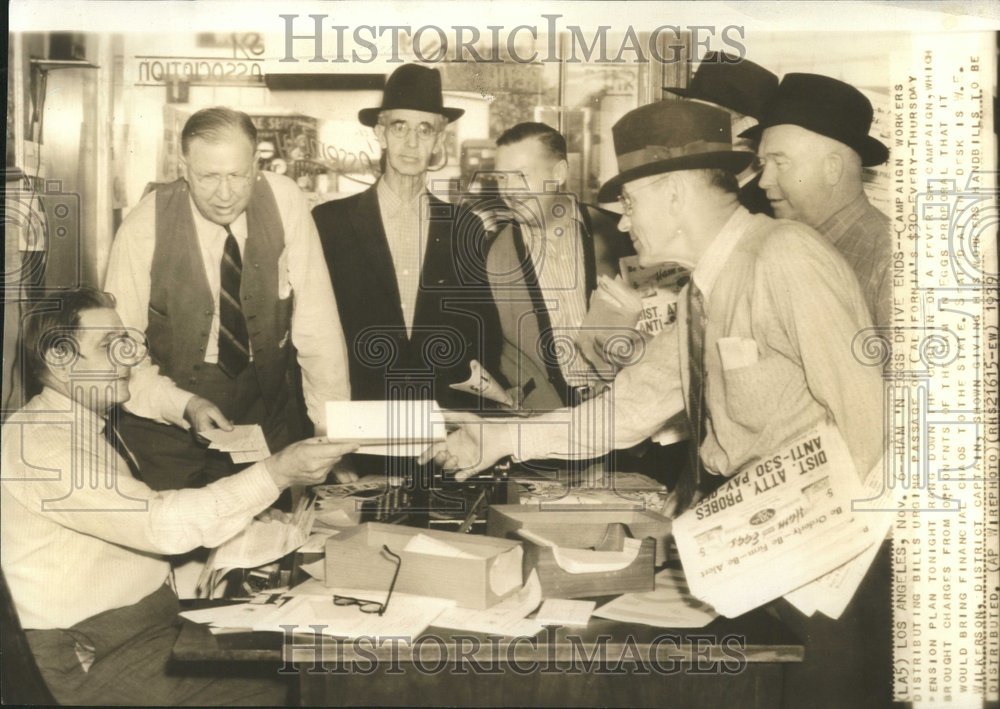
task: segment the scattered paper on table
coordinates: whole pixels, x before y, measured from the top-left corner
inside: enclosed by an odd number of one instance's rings
[[[301,553],[324,553],[326,542],[330,537],[339,534],[338,530],[326,528],[318,528],[314,527],[313,531],[307,540],[298,550]]]
[[[634,622],[658,627],[679,628],[698,628],[703,627],[719,616],[709,605],[698,600],[691,595],[682,571],[673,569],[665,569],[655,575],[655,589],[649,592],[624,594],[597,609],[592,615],[623,622]]]
[[[270,615],[278,608],[285,603],[288,599],[279,599],[272,603],[242,603],[230,605],[218,606],[180,612],[180,616],[195,623],[211,625],[215,629],[241,629],[250,630],[256,623]]]
[[[443,612],[455,604],[452,600],[393,593],[385,613],[381,616],[374,613],[364,613],[356,606],[336,606],[332,599],[338,589],[328,589],[325,598],[309,595],[296,595],[271,615],[260,619],[254,624],[253,629],[259,631],[284,631],[283,626],[299,626],[302,632],[320,632],[325,635],[353,638],[361,636],[402,638],[403,642],[416,638]]]
[[[550,598],[544,601],[534,620],[542,625],[550,625],[576,627],[583,627],[587,625],[596,605],[595,601],[574,600]]]
[[[438,627],[514,637],[532,637],[541,631],[541,624],[525,617],[537,608],[541,600],[541,587],[536,573],[533,569],[527,581],[520,590],[491,607],[482,610],[454,607],[447,610],[436,619],[433,624]]]

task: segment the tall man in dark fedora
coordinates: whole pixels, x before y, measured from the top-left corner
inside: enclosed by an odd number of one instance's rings
[[[498,348],[488,343],[500,331],[482,260],[485,236],[479,217],[432,195],[425,185],[432,162],[443,159],[445,127],[464,113],[463,109],[444,106],[439,71],[416,64],[399,66],[387,80],[381,107],[360,110],[359,121],[373,130],[383,152],[384,172],[373,186],[360,194],[320,205],[313,210],[348,345],[352,397],[357,400],[382,400],[414,397],[433,398],[446,407],[469,406],[477,401],[448,387],[468,378],[472,358],[495,372]]]
[[[345,347],[328,274],[322,264],[320,243],[303,194],[289,178],[257,169],[257,132],[249,115],[222,106],[199,110],[190,117],[181,132],[182,177],[147,194],[126,217],[113,243],[104,287],[115,296],[123,323],[146,333],[150,359],[135,370],[133,398],[126,406],[134,415],[124,415],[120,431],[142,467],[144,481],[154,489],[171,489],[203,485],[239,470],[228,455],[210,450],[190,433],[233,424],[260,424],[271,450],[278,450],[308,434],[299,412],[299,371],[308,415],[320,433],[325,427],[325,401],[349,398]]]
[[[760,183],[764,188],[778,218],[797,219],[816,229],[834,245],[851,266],[860,284],[875,324],[882,328],[892,325],[891,245],[889,217],[870,204],[863,190],[862,168],[882,164],[888,159],[888,148],[869,134],[873,118],[873,109],[869,100],[857,89],[836,79],[816,74],[793,73],[785,76],[759,124],[742,135],[761,141],[757,152],[764,165]]]
[[[689,100],[704,102],[727,111],[730,116],[734,147],[739,150],[756,151],[756,141],[739,135],[759,123],[765,108],[778,90],[779,80],[775,74],[751,61],[720,52],[711,51],[705,54],[688,86],[684,88],[664,87],[665,91]],[[775,216],[766,195],[759,185],[760,174],[756,165],[750,165],[737,176],[740,187],[740,203],[752,213],[762,213]]]
[[[841,431],[859,476],[869,473],[882,454],[880,373],[855,359],[851,346],[856,331],[871,325],[865,302],[847,263],[825,239],[804,224],[751,214],[739,204],[736,178],[753,156],[732,149],[726,112],[694,102],[663,101],[628,112],[612,129],[620,173],[600,188],[600,201],[621,200],[624,214],[619,228],[629,232],[643,264],[677,261],[692,266],[692,280],[679,297],[678,327],[653,339],[643,360],[621,372],[608,392],[571,410],[517,422],[497,423],[471,417],[445,441],[425,453],[462,479],[507,454],[523,459],[592,457],[612,446],[629,445],[657,430],[674,414],[687,411],[695,460],[674,491],[677,511],[685,509],[698,491],[768,454],[812,424],[831,420]],[[840,706],[884,705],[889,698],[882,681],[890,675],[886,620],[878,612],[888,608],[888,586],[880,569],[873,569],[864,583],[876,586],[874,603],[864,585],[840,621],[823,623],[823,639],[808,637],[807,661],[788,687],[798,706]],[[880,652],[873,658],[857,649],[866,643]]]

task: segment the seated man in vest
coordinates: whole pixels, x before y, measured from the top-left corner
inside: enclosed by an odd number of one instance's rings
[[[257,170],[257,131],[248,115],[222,107],[199,110],[187,120],[181,135],[183,177],[150,193],[128,214],[113,243],[105,286],[116,298],[123,323],[146,333],[150,360],[136,370],[132,399],[121,432],[142,467],[144,481],[156,490],[203,485],[238,470],[227,455],[210,450],[185,429],[229,428],[232,423],[261,425],[271,451],[303,437],[307,429],[299,413],[297,358],[308,416],[318,432],[325,432],[325,401],[349,399],[346,350],[333,292],[307,202],[295,184],[284,176]]]
[[[142,350],[116,314],[113,296],[91,288],[57,293],[25,316],[20,351],[37,394],[3,425],[0,495],[0,557],[21,624],[46,684],[59,703],[95,705],[284,705],[287,686],[277,678],[186,676],[168,664],[180,629],[178,598],[167,584],[171,565],[160,555],[181,553],[199,546],[216,546],[239,532],[290,486],[322,483],[331,465],[353,448],[315,438],[298,442],[243,471],[199,489],[154,491],[134,476],[142,471],[116,435],[117,405],[129,400],[131,367]],[[50,306],[58,298],[59,310]]]

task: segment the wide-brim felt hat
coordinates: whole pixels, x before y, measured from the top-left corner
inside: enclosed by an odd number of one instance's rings
[[[687,88],[663,87],[666,91],[685,98],[706,101],[760,120],[767,105],[778,90],[779,82],[778,76],[756,63],[727,54],[713,51],[706,53]]]
[[[380,107],[361,109],[358,114],[359,121],[365,126],[374,127],[377,123],[379,114],[385,110],[404,109],[421,111],[443,115],[450,123],[465,114],[464,109],[443,106],[443,100],[441,76],[439,70],[412,63],[398,67],[388,78],[384,89],[382,103]]]
[[[665,100],[640,107],[624,115],[611,129],[620,173],[600,187],[597,202],[609,203],[617,199],[624,184],[640,178],[674,171],[704,169],[723,169],[736,175],[745,169],[755,157],[751,152],[733,150],[729,115],[726,111],[704,104],[675,100]]]
[[[874,114],[872,104],[866,96],[853,86],[833,78],[816,74],[790,73],[784,77],[775,96],[767,107],[758,125],[742,132],[739,136],[759,141],[764,129],[787,124],[795,125],[845,144],[859,154],[863,167],[883,164],[889,157],[889,148],[869,134]]]

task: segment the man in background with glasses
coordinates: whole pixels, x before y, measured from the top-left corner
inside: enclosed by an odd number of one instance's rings
[[[432,398],[449,407],[469,407],[478,401],[449,387],[470,376],[470,360],[475,359],[494,372],[498,347],[488,343],[498,336],[499,325],[482,264],[485,236],[481,221],[470,211],[436,198],[427,188],[428,173],[446,164],[445,127],[465,113],[463,109],[444,106],[439,71],[416,64],[404,64],[387,79],[381,106],[359,111],[359,122],[373,129],[382,152],[383,173],[372,187],[358,194],[318,206],[313,210],[348,344],[352,397],[359,400],[386,400],[408,398]]]
[[[234,424],[260,424],[271,450],[278,450],[309,433],[300,411],[298,367],[308,415],[319,434],[325,432],[324,401],[349,399],[345,345],[328,273],[323,266],[319,241],[304,196],[290,179],[257,169],[257,132],[249,116],[225,107],[199,110],[187,120],[181,135],[183,177],[150,193],[128,214],[113,243],[105,286],[116,298],[123,323],[146,333],[150,358],[135,371],[130,413],[122,423],[122,435],[140,463],[145,482],[156,490],[204,485],[238,470],[226,454],[208,450],[191,435],[216,427],[228,429]]]

